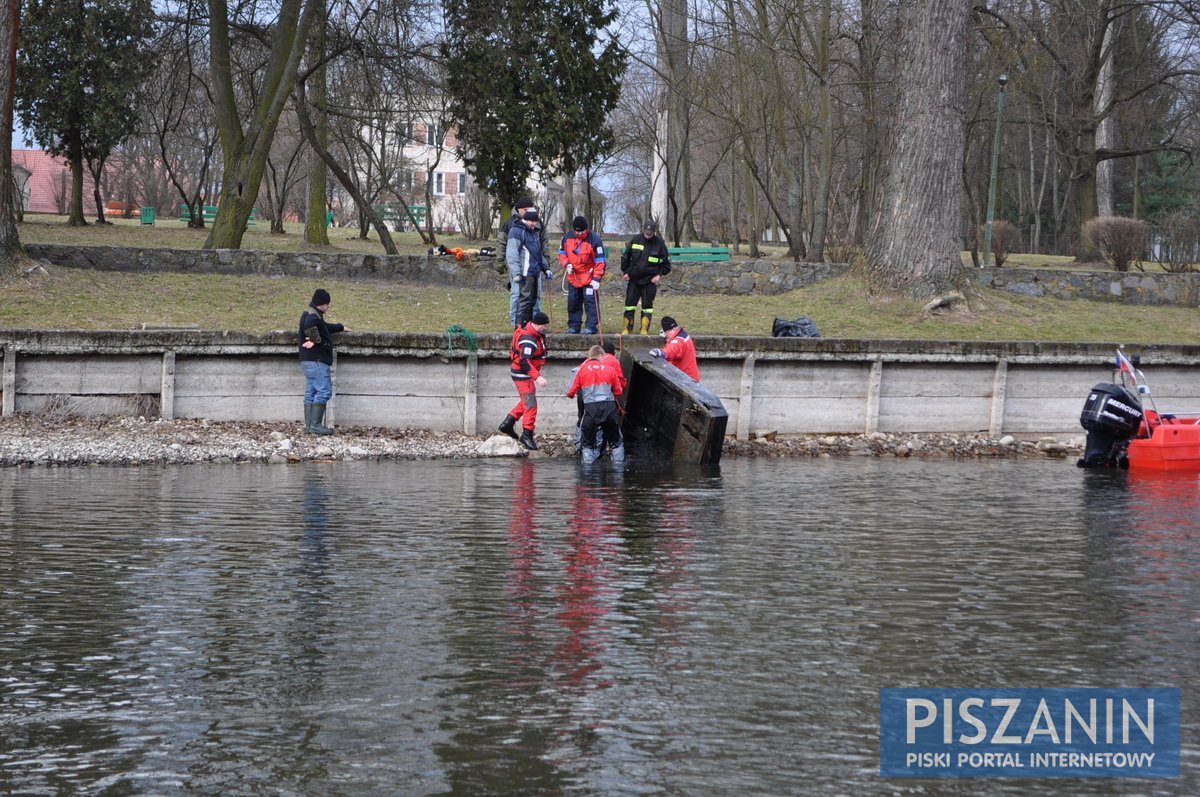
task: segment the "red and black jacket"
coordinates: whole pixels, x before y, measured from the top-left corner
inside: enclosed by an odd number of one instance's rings
[[[530,380],[538,377],[548,355],[544,334],[535,328],[533,322],[528,322],[514,330],[510,351],[510,374],[514,380]]]

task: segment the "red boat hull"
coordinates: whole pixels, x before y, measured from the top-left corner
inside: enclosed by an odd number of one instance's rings
[[[1149,437],[1145,437],[1145,423],[1137,436],[1128,443],[1127,453],[1129,468],[1162,471],[1200,471],[1200,417],[1176,417],[1156,418],[1152,412],[1147,412],[1151,431]]]

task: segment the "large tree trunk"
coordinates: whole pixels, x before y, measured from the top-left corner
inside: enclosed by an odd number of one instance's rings
[[[872,291],[896,292],[918,298],[934,297],[958,286],[963,276],[958,235],[961,189],[961,168],[964,146],[966,53],[970,5],[959,0],[914,0],[906,13],[902,64],[899,82],[898,116],[888,173],[882,187],[880,205],[859,270]]]
[[[830,190],[832,180],[834,135],[832,113],[832,98],[830,62],[831,0],[823,0],[820,7],[820,23],[818,35],[814,43],[818,50],[816,69],[819,85],[819,113],[821,133],[816,192],[814,203],[813,229],[809,257],[812,261],[819,262],[824,260],[824,245],[828,227]]]
[[[19,33],[21,0],[8,0],[0,17],[0,92],[0,127],[10,140],[13,127],[15,84],[15,60]],[[15,272],[23,255],[16,222],[14,204],[21,201],[14,182],[11,146],[0,147],[0,276]]]
[[[1105,29],[1102,41],[1102,61],[1097,80],[1094,108],[1099,120],[1096,133],[1096,145],[1098,149],[1111,149],[1115,141],[1114,129],[1115,125],[1112,108],[1114,76],[1113,25],[1109,24]],[[1115,216],[1113,198],[1113,161],[1105,160],[1097,163],[1096,176],[1097,211],[1099,216]]]
[[[239,115],[232,76],[227,0],[209,0],[211,25],[212,87],[215,114],[221,141],[223,158],[222,182],[217,213],[205,245],[206,249],[239,248],[246,229],[246,223],[256,201],[280,115],[296,81],[298,68],[313,20],[325,0],[282,0],[275,27],[271,55],[261,77],[262,90],[248,124],[244,125]]]
[[[68,226],[88,226],[84,215],[83,204],[84,167],[82,153],[82,146],[73,148],[68,157],[71,172],[71,189],[68,208]]]
[[[684,178],[687,160],[685,126],[687,109],[684,94],[688,41],[686,0],[665,0],[659,3],[646,2],[656,23],[655,32],[657,50],[658,98],[659,111],[653,169],[652,216],[658,220],[663,237],[677,243],[686,234],[681,227],[681,207],[686,212],[688,196],[684,196]]]
[[[863,27],[858,49],[859,61],[859,84],[862,95],[862,154],[859,178],[857,210],[852,240],[856,244],[862,244],[871,225],[872,214],[876,208],[881,155],[877,89],[877,63],[879,48],[875,16],[876,12],[873,0],[860,0],[860,16]]]
[[[307,192],[307,213],[304,242],[328,247],[327,166],[317,152],[310,152]],[[325,45],[326,15],[324,7],[316,24],[310,50],[310,60],[316,66],[308,81],[312,88],[312,101],[314,116],[314,134],[322,149],[328,150],[327,78],[325,62]],[[281,230],[284,207],[278,209]]]

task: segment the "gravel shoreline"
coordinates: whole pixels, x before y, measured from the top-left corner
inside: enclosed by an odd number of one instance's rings
[[[306,433],[300,423],[228,422],[17,414],[0,418],[0,467],[222,463],[261,463],[282,464],[312,461],[390,459],[462,459],[528,455],[508,437],[487,433],[475,436],[424,430],[339,426],[337,435],[320,437]],[[726,439],[722,457],[812,457],[857,456],[972,459],[1073,458],[1082,454],[1083,436],[1061,439],[1019,440],[1009,435],[999,439],[963,434],[874,434],[866,435],[824,435],[777,439],[772,433],[748,442]],[[538,435],[540,451],[527,454],[538,457],[569,457],[574,455],[567,435]]]

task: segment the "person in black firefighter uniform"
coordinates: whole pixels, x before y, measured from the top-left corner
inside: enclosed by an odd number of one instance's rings
[[[642,309],[640,331],[642,335],[650,334],[650,325],[653,315],[653,306],[660,279],[671,271],[668,248],[665,242],[657,233],[657,227],[655,221],[649,220],[644,223],[642,232],[634,237],[626,246],[621,258],[621,268],[626,285],[623,334],[632,334],[635,311],[640,300]]]

